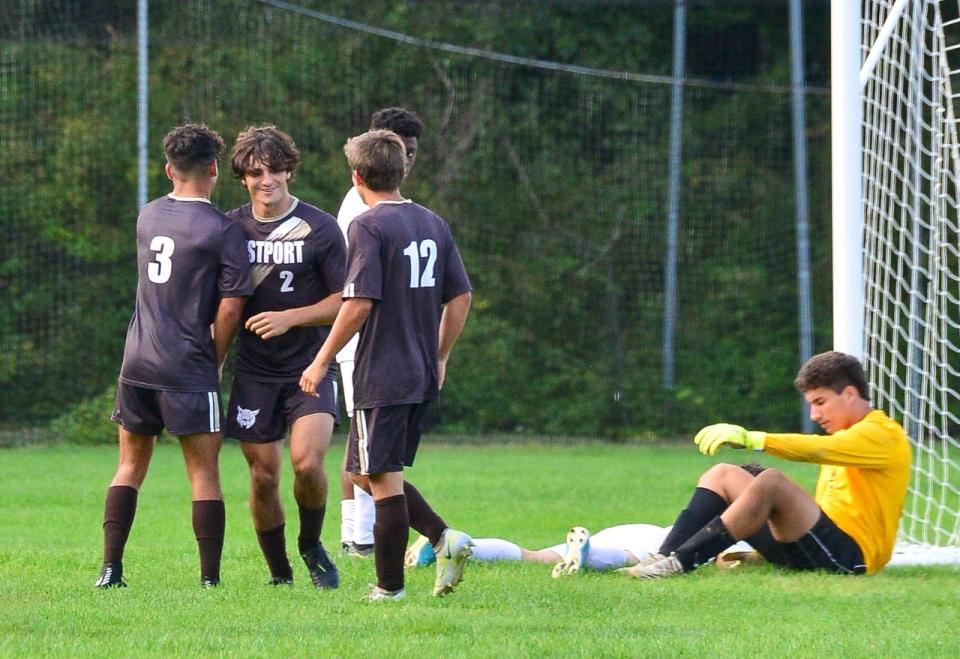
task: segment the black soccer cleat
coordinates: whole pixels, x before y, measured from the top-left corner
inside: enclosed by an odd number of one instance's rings
[[[128,587],[122,576],[122,563],[104,563],[99,576],[95,583],[95,588],[102,589]]]
[[[318,541],[315,546],[300,554],[309,571],[311,579],[315,587],[325,589],[336,589],[339,585],[339,574],[337,569],[320,541]]]
[[[292,586],[294,582],[292,577],[280,576],[274,576],[267,584],[273,586],[287,585]]]

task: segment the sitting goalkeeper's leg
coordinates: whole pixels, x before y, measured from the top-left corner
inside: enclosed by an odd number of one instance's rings
[[[776,470],[768,469],[753,479],[722,514],[714,518],[670,555],[639,564],[628,570],[630,576],[642,578],[660,578],[689,572],[710,561],[737,541],[755,534],[768,524],[774,538],[780,542],[787,543],[795,541],[811,530],[822,512],[813,499],[804,489]]]
[[[722,514],[728,507],[752,482],[755,477],[737,465],[719,464],[712,467],[700,477],[696,488],[687,506],[677,518],[659,550],[659,554],[669,556],[714,518]]]
[[[821,512],[813,498],[804,489],[777,470],[768,469],[755,478],[722,515],[714,519],[689,540],[677,549],[676,556],[683,572],[688,572],[711,560],[718,554],[739,540],[747,538],[755,534],[768,524],[774,539],[782,543],[794,542],[810,531],[819,519]]]

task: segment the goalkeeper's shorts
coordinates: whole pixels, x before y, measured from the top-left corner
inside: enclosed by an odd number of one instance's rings
[[[836,525],[823,511],[811,530],[795,542],[784,543],[774,540],[767,527],[746,540],[769,562],[798,570],[821,570],[843,574],[865,574],[866,568],[861,549],[853,539]]]

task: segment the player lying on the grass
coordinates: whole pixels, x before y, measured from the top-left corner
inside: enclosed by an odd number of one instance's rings
[[[648,524],[626,524],[606,528],[592,535],[583,527],[574,527],[568,532],[564,543],[537,550],[527,549],[511,541],[498,538],[474,538],[471,559],[483,561],[522,561],[553,565],[552,576],[557,578],[578,573],[583,568],[599,571],[606,571],[634,565],[649,558],[658,550],[671,528]],[[421,567],[434,564],[435,554],[427,538],[420,535],[408,549],[405,558],[405,565],[409,567]],[[753,550],[746,542],[741,542],[730,549],[739,557]]]
[[[881,411],[870,408],[868,383],[858,360],[840,352],[828,352],[814,356],[802,366],[794,383],[810,405],[810,415],[829,435],[781,434],[752,431],[730,424],[717,424],[701,429],[694,440],[702,453],[712,455],[723,445],[763,452],[790,460],[822,464],[814,498],[780,471],[767,469],[755,477],[732,465],[717,464],[702,475],[687,507],[680,514],[656,556],[624,571],[637,578],[658,578],[690,572],[736,542],[767,527],[775,543],[770,547],[756,546],[767,561],[799,570],[823,570],[846,574],[876,573],[890,560],[907,488],[911,457],[910,445],[901,426]]]
[[[317,389],[318,396],[308,396],[299,388],[299,377],[326,337],[340,307],[346,255],[345,245],[334,217],[290,194],[289,185],[301,160],[292,137],[271,125],[249,127],[239,134],[232,151],[231,164],[234,174],[249,192],[250,202],[228,213],[245,230],[255,289],[244,309],[226,429],[227,436],[239,440],[250,471],[250,507],[259,543],[271,573],[271,584],[290,584],[294,578],[285,547],[285,517],[279,490],[284,436],[290,432],[290,456],[294,473],[293,489],[299,515],[298,552],[308,568],[312,583],[319,588],[337,588],[339,573],[319,540],[325,516],[328,485],[323,463],[337,416],[336,367],[331,365]]]
[[[413,464],[422,432],[425,412],[431,401],[436,400],[445,377],[447,360],[464,326],[471,302],[471,285],[448,224],[435,213],[403,197],[399,189],[405,173],[405,145],[396,134],[378,129],[350,139],[345,147],[355,186],[369,208],[350,224],[344,302],[327,339],[301,379],[302,390],[312,395],[338,352],[356,332],[360,331],[354,379],[355,407],[349,434],[347,468],[358,484],[374,496],[376,511],[374,530],[377,583],[367,598],[372,601],[399,599],[404,596],[404,554],[410,526],[428,537],[438,554],[438,570],[433,592],[436,597],[452,591],[459,581],[472,543],[468,535],[449,528],[412,484],[405,481],[403,468]]]
[[[111,419],[119,424],[119,463],[105,500],[103,566],[95,587],[124,586],[122,558],[136,510],[138,493],[149,468],[157,436],[165,428],[179,439],[192,492],[192,520],[200,556],[200,577],[202,586],[218,585],[225,526],[225,512],[219,476],[218,459],[222,439],[219,370],[238,325],[245,297],[254,291],[242,228],[211,205],[209,199],[218,179],[218,156],[223,147],[221,137],[204,125],[186,124],[171,130],[162,141],[167,161],[165,171],[173,186],[172,192],[145,205],[137,218],[138,283],[135,310],[127,333],[115,407]]]
[[[603,571],[636,565],[654,555],[660,548],[671,528],[648,524],[625,524],[606,528],[592,535],[586,528],[578,526],[570,529],[564,543],[538,550],[527,549],[511,541],[499,538],[475,538],[471,558],[483,561],[520,561],[553,564],[552,576],[556,578],[577,573],[582,568]],[[433,564],[435,556],[427,538],[419,536],[408,549],[405,556],[405,566],[420,567]],[[745,540],[733,546],[728,554],[739,560],[757,560],[746,555],[755,551]],[[765,468],[756,462],[740,466],[751,474],[758,474]],[[760,543],[768,542],[761,533],[752,539]],[[728,561],[725,565],[730,568],[732,561]]]

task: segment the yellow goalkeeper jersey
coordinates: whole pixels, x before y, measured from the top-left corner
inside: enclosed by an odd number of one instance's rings
[[[815,501],[834,523],[857,542],[863,554],[868,574],[878,571],[890,560],[899,521],[906,496],[911,459],[911,450],[903,427],[881,411],[873,410],[850,428],[826,436],[801,434],[766,434],[764,452],[794,461],[822,464],[816,487]]]

